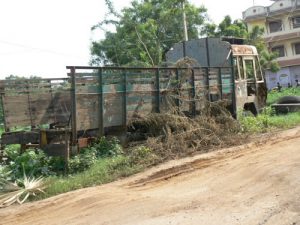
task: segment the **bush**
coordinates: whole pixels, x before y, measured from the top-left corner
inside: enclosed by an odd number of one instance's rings
[[[96,141],[89,147],[81,150],[81,153],[71,158],[69,162],[69,173],[72,173],[70,174],[81,172],[89,168],[95,163],[97,159],[102,158],[111,157],[115,157],[120,155],[123,154],[122,147],[119,143],[118,139],[114,137],[110,139],[109,139],[105,137],[101,137],[100,139]]]
[[[146,166],[154,164],[158,161],[158,156],[153,153],[152,149],[149,148],[144,146],[140,146],[132,149],[131,150],[129,154],[130,160],[132,164],[138,164]]]
[[[105,137],[101,137],[101,138],[94,142],[90,149],[96,153],[97,158],[102,157],[112,157],[117,156],[123,154],[122,146],[120,144],[118,139],[114,137],[110,139],[109,139]]]
[[[29,176],[35,176],[33,177],[54,175],[57,174],[53,171],[51,171],[51,165],[50,167],[51,158],[47,156],[46,155],[42,150],[38,150],[30,149],[28,150],[22,154],[17,156],[12,160],[14,161],[10,161],[8,165],[8,169],[11,171],[11,175],[12,179],[15,179],[23,177],[24,172],[25,173]]]
[[[240,115],[239,118],[240,125],[243,132],[247,133],[259,133],[266,132],[273,129],[291,128],[300,124],[300,112],[290,113],[286,115],[275,115],[274,111],[270,107],[266,107],[264,111],[256,117],[252,116],[248,116]]]
[[[14,161],[20,154],[20,149],[19,145],[7,145],[4,150],[4,152],[3,156],[9,161]]]
[[[69,160],[68,168],[68,172],[72,174],[72,173],[76,173],[81,172],[91,167],[96,161],[97,157],[96,156],[96,152],[92,149],[87,149],[89,148],[85,149],[79,154],[73,157]]]

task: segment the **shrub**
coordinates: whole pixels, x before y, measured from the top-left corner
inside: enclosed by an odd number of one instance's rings
[[[138,164],[143,165],[145,166],[154,164],[158,159],[158,156],[153,153],[152,149],[151,149],[148,147],[142,146],[137,147],[132,149],[131,150],[129,154],[131,163],[134,164]]]
[[[22,177],[24,173],[29,174],[27,175],[37,177],[40,176],[46,176],[53,175],[56,173],[52,171],[51,172],[50,161],[51,163],[51,158],[47,156],[46,155],[42,150],[28,149],[30,150],[28,150],[22,154],[15,157],[13,161],[11,161],[8,165],[8,167],[11,172],[11,176],[14,180],[15,179]]]
[[[96,152],[92,149],[86,148],[88,149],[84,149],[80,154],[73,157],[69,160],[68,169],[69,171],[67,172],[72,173],[76,173],[81,172],[91,167],[96,161]]]
[[[101,138],[94,142],[90,149],[95,152],[97,157],[112,157],[117,156],[123,154],[122,146],[120,144],[118,139],[114,137],[110,139],[109,139],[105,137],[101,137]]]

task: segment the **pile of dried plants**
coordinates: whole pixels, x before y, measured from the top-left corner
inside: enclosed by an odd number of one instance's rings
[[[131,135],[138,139],[145,139],[143,144],[152,149],[155,154],[163,161],[167,159],[172,159],[192,154],[196,152],[206,152],[217,147],[222,147],[231,145],[238,141],[239,124],[222,105],[222,102],[216,102],[214,103],[207,103],[206,111],[194,117],[189,117],[179,112],[175,114],[173,110],[171,113],[153,113],[137,119],[132,122],[130,127]]]
[[[185,69],[185,74],[181,74],[183,78],[180,83],[167,88],[173,91],[163,90],[163,105],[165,110],[161,113],[154,113],[144,116],[139,116],[130,123],[129,130],[129,140],[134,141],[143,140],[142,144],[148,147],[163,161],[176,158],[181,157],[199,152],[206,152],[216,148],[240,143],[240,138],[238,134],[240,129],[238,122],[233,118],[227,108],[229,103],[223,100],[214,102],[208,102],[206,93],[202,92],[198,95],[192,96],[188,93],[188,97],[183,98],[184,94],[186,95],[186,91],[182,88],[185,81],[190,79],[191,71]],[[184,58],[174,65],[179,68],[190,68],[197,65],[195,60],[188,58]],[[198,105],[196,112],[191,113],[192,104]],[[133,142],[133,144],[140,144],[140,142]],[[190,107],[181,107],[184,105]]]

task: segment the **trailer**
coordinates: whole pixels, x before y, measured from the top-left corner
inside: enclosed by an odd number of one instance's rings
[[[75,154],[83,147],[87,146],[91,139],[105,135],[126,134],[127,127],[134,119],[152,113],[158,113],[169,112],[174,106],[183,113],[190,116],[200,115],[207,102],[223,101],[233,117],[237,117],[238,110],[251,110],[255,115],[264,104],[264,82],[259,63],[257,51],[253,46],[239,45],[234,45],[216,38],[205,38],[176,44],[167,54],[168,62],[175,62],[165,67],[140,68],[136,67],[95,67],[67,66],[68,77],[61,79],[47,79],[5,80],[1,81],[1,94],[5,131],[2,135],[1,144],[21,144],[24,149],[29,146],[35,146],[45,150],[49,155],[63,155],[67,160],[71,152]],[[196,64],[187,66],[179,66],[178,60],[188,57],[194,59]],[[28,130],[18,130],[24,127]]]

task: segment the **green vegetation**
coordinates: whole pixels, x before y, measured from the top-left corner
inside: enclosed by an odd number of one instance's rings
[[[300,112],[291,113],[285,114],[281,114],[277,115],[272,111],[271,106],[273,104],[281,97],[290,95],[293,96],[300,96],[300,88],[287,88],[280,91],[282,92],[274,91],[269,92],[267,100],[267,106],[265,110],[260,114],[256,117],[252,116],[246,116],[240,115],[239,119],[241,126],[242,132],[252,133],[256,133],[267,132],[276,129],[285,129],[294,127],[300,124]]]
[[[277,129],[285,129],[294,127],[300,124],[300,112],[291,113],[284,115],[275,115],[270,108],[267,108],[264,112],[260,114],[256,117],[252,116],[241,116],[239,120],[240,120],[241,128],[243,132],[248,133],[262,133],[271,131]]]
[[[94,164],[88,169],[80,173],[64,177],[65,176],[57,177],[51,177],[47,180],[49,184],[46,190],[45,189],[46,194],[41,196],[41,198],[49,197],[55,195],[66,192],[86,187],[94,186],[110,182],[122,177],[128,176],[137,172],[141,171],[142,166],[136,165],[131,164],[130,157],[122,156],[116,156],[118,157],[100,159],[96,160]]]
[[[103,137],[90,146],[90,147],[81,150],[80,154],[72,157],[69,162],[68,173],[64,175],[64,162],[62,158],[46,156],[41,150],[35,149],[30,149],[21,154],[18,145],[12,145],[6,148],[4,152],[4,157],[8,159],[0,165],[0,180],[20,183],[22,188],[24,174],[27,174],[29,180],[34,180],[33,177],[44,176],[46,186],[44,194],[40,194],[38,198],[43,198],[85,187],[97,185],[109,182],[125,176],[133,174],[154,163],[157,158],[148,147],[141,146],[130,149],[125,154],[121,146],[116,138],[108,139]],[[4,192],[7,182],[0,182],[0,193]],[[1,196],[7,196],[7,193]]]
[[[284,96],[300,96],[300,88],[285,88],[284,90],[283,88],[281,92],[275,91],[271,91],[268,95],[267,101],[267,105],[269,105],[273,104],[280,98]]]
[[[156,155],[152,151],[152,150],[144,146],[140,146],[135,148],[130,149],[126,154],[120,153],[121,146],[116,144],[116,140],[109,142],[102,138],[101,142],[106,146],[112,144],[116,146],[113,148],[107,149],[107,152],[113,152],[114,154],[106,157],[102,157],[98,158],[92,163],[90,167],[82,171],[76,171],[76,173],[71,174],[67,176],[53,176],[48,178],[47,183],[49,184],[45,190],[45,194],[40,196],[42,198],[48,197],[62,193],[86,187],[94,186],[110,182],[118,179],[124,177],[134,174],[141,171],[150,165],[155,164],[157,159]],[[95,146],[91,147],[94,148]],[[103,147],[102,150],[103,153]]]

